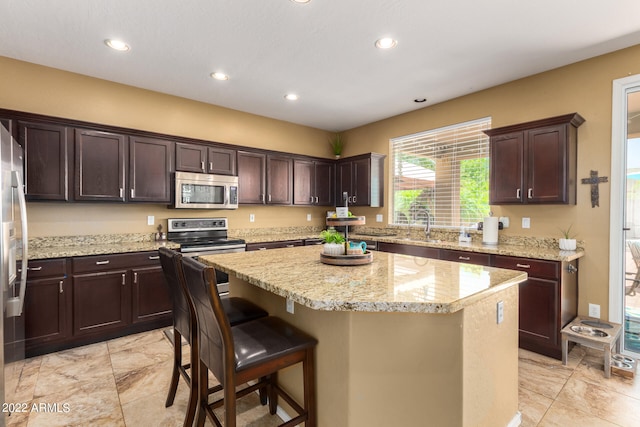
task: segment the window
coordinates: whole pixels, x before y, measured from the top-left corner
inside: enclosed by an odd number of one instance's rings
[[[400,225],[425,225],[428,217],[432,226],[443,227],[469,227],[480,221],[489,214],[489,139],[482,131],[491,128],[491,118],[472,121],[392,139],[391,144],[391,162],[393,171],[392,223]]]

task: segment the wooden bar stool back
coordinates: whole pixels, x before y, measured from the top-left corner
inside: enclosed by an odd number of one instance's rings
[[[162,246],[159,250],[160,259],[164,274],[169,288],[173,306],[173,334],[174,360],[170,385],[165,405],[169,407],[173,405],[180,375],[190,387],[190,397],[184,422],[184,426],[191,426],[195,417],[198,391],[197,380],[197,368],[199,363],[197,315],[188,295],[188,290],[182,269],[182,254]],[[267,312],[249,301],[244,299],[235,297],[230,298],[225,297],[222,304],[233,324],[237,324],[267,316]],[[183,337],[191,347],[190,363],[182,363],[182,341]]]
[[[183,258],[183,268],[190,296],[197,313],[198,320],[200,348],[198,414],[196,426],[203,426],[207,415],[216,426],[222,425],[212,410],[224,406],[225,427],[236,427],[236,399],[246,395],[253,391],[267,388],[269,410],[272,415],[276,413],[278,396],[282,398],[299,414],[281,426],[294,426],[304,422],[307,427],[316,425],[315,375],[314,352],[317,340],[277,317],[271,316],[232,326],[223,309],[221,299],[216,291],[215,270],[189,258]],[[304,386],[304,408],[277,385],[277,374],[279,370],[302,362]],[[223,398],[208,404],[208,394],[223,390]],[[208,389],[208,369],[221,384]],[[254,384],[236,391],[236,387],[257,379]]]

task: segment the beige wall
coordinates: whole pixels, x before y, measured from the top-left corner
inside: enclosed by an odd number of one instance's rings
[[[611,109],[613,80],[640,73],[640,45],[509,83],[436,105],[350,130],[346,134],[347,145],[345,155],[373,151],[389,154],[389,139],[443,126],[488,116],[492,117],[492,128],[575,112],[579,113],[587,120],[578,130],[578,180],[589,176],[590,169],[598,171],[600,176],[611,177]],[[511,227],[501,234],[560,237],[560,228],[565,228],[572,224],[578,239],[585,242],[586,256],[579,261],[579,313],[587,315],[589,303],[601,304],[601,318],[608,318],[609,205],[610,195],[610,184],[600,184],[600,207],[591,208],[590,186],[578,184],[577,205],[561,206],[491,206],[494,215],[510,217]],[[369,216],[382,212],[387,219],[389,206],[389,191],[385,195],[385,209],[365,209],[357,213]],[[521,229],[521,217],[531,217],[531,229]],[[388,161],[385,166],[386,182],[390,183]]]
[[[235,144],[327,157],[331,156],[327,143],[328,133],[323,131],[69,73],[0,57],[0,107]],[[353,129],[346,133],[345,156],[373,151],[388,154],[389,139],[396,137],[491,115],[493,128],[573,112],[579,112],[587,121],[578,129],[578,179],[589,176],[589,170],[597,170],[600,176],[610,176],[612,80],[640,73],[640,45],[492,88],[450,101]],[[30,203],[29,210],[33,236],[97,233],[107,233],[124,228],[132,232],[153,231],[154,227],[146,226],[146,215],[155,215],[157,219],[180,216],[225,215],[233,228],[308,225],[322,225],[324,208],[242,207],[236,211],[173,211],[158,205],[145,206],[41,204]],[[590,186],[578,184],[577,204],[573,206],[491,206],[495,215],[511,217],[511,226],[505,234],[560,237],[559,230],[571,224],[585,244],[587,255],[580,260],[580,314],[587,314],[587,303],[600,304],[603,318],[608,317],[609,184],[600,184],[600,207],[590,208]],[[358,208],[355,213],[373,218],[378,212],[388,219],[389,193],[387,184],[384,208]],[[531,229],[520,228],[521,217],[531,217]],[[256,214],[256,223],[248,223],[249,213]],[[313,222],[306,222],[306,213],[312,213]],[[386,183],[390,182],[386,160]]]

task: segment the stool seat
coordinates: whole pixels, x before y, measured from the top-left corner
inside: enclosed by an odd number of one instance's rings
[[[233,337],[237,372],[248,369],[257,364],[263,364],[268,362],[302,350],[314,347],[317,343],[316,339],[301,331],[279,318],[272,316],[234,326],[231,330]]]

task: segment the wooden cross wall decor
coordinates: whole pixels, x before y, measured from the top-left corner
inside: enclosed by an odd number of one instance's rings
[[[591,184],[591,200],[592,208],[599,206],[599,192],[598,187],[599,183],[604,183],[608,182],[608,177],[598,177],[598,171],[590,170],[590,178],[584,178],[581,180],[582,184]]]

